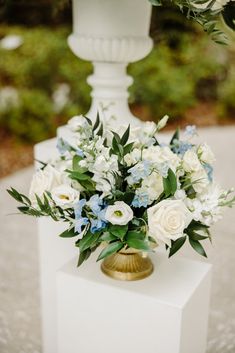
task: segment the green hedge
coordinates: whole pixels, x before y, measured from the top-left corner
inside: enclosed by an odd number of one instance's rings
[[[72,54],[67,44],[67,37],[72,30],[64,27],[53,29],[43,27],[39,28],[7,27],[1,26],[0,31],[0,38],[11,33],[22,35],[24,41],[23,45],[17,49],[9,51],[0,49],[0,127],[18,138],[31,142],[36,142],[51,136],[55,133],[56,126],[65,123],[71,115],[87,112],[90,102],[90,89],[86,82],[86,77],[93,71],[90,63],[80,60]],[[234,79],[226,79],[233,70],[232,62],[229,58],[227,49],[217,46],[206,37],[191,33],[179,33],[177,37],[170,40],[166,38],[157,44],[151,54],[141,62],[130,65],[129,72],[135,78],[135,83],[130,89],[130,102],[133,107],[146,106],[149,111],[149,117],[157,120],[166,113],[179,119],[184,115],[185,111],[203,101],[213,101],[217,104],[220,117],[224,117],[228,114],[233,115],[235,111],[234,96],[235,92]],[[54,108],[52,99],[53,94],[60,84],[66,84],[70,89],[68,103],[59,110]],[[14,88],[18,94],[17,104],[10,104],[6,107],[1,102],[2,90],[7,87]]]

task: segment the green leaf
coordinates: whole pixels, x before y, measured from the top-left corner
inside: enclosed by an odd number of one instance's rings
[[[71,179],[81,181],[85,180],[89,180],[90,179],[90,175],[83,173],[78,172],[80,171],[74,171],[66,170],[69,174],[69,176]]]
[[[107,246],[107,247],[102,250],[98,257],[97,261],[98,261],[107,257],[117,252],[123,247],[123,243],[121,241],[117,241],[117,242],[112,243]]]
[[[124,145],[123,151],[123,155],[125,155],[131,151],[133,147],[134,143],[135,142],[132,142],[130,143],[125,146]]]
[[[60,234],[59,235],[60,237],[65,238],[69,238],[74,237],[78,235],[78,233],[76,233],[74,228],[70,228],[72,229],[68,229],[63,232]]]
[[[114,131],[112,131],[112,133],[118,144],[122,143],[121,142],[121,139],[119,135]]]
[[[121,141],[120,141],[122,145],[122,146],[126,145],[127,142],[129,138],[130,130],[130,125],[129,123],[128,127],[121,138]]]
[[[83,158],[81,156],[75,155],[73,158],[72,164],[73,166],[73,171],[75,171],[81,173],[81,174],[87,172],[87,168],[84,168],[79,165],[79,163]]]
[[[189,242],[190,244],[196,252],[197,252],[201,255],[205,257],[207,257],[207,255],[204,249],[200,243],[199,241],[191,239],[192,238],[189,238]]]
[[[126,238],[127,240],[131,240],[135,239],[144,240],[146,237],[145,233],[133,230],[134,231],[128,231]]]
[[[169,168],[167,178],[163,178],[163,181],[164,191],[167,198],[170,195],[174,195],[177,189],[177,179],[175,173],[170,169]]]
[[[109,227],[109,229],[110,233],[114,235],[120,239],[122,240],[127,232],[128,228],[128,225],[122,225],[124,226],[117,225],[113,225]]]
[[[174,144],[174,140],[179,140],[179,129],[178,127],[172,137],[171,142],[170,140],[170,145],[173,145]]]
[[[127,243],[130,248],[132,248],[141,250],[146,251],[150,251],[151,249],[146,241],[139,239],[133,238],[129,238],[131,239],[127,239]]]
[[[91,254],[92,251],[89,249],[88,249],[84,251],[79,253],[79,258],[78,260],[77,267],[81,266],[81,265],[84,261],[88,259]]]
[[[100,126],[99,131],[98,129],[97,135],[102,137],[103,133],[103,125],[101,122]]]
[[[92,126],[92,122],[88,117],[84,115],[84,118],[87,120],[88,124]]]
[[[11,196],[17,201],[19,202],[23,202],[23,200],[21,194],[17,192],[18,191],[13,188],[9,189],[7,189],[7,191],[10,195]]]
[[[188,229],[186,229],[185,232],[191,239],[196,240],[203,240],[208,238],[208,236],[204,236],[192,230]]]
[[[94,191],[95,189],[94,183],[90,180],[79,180],[79,182],[84,189],[88,191]]]
[[[100,236],[100,232],[94,233],[94,234],[89,231],[88,231],[84,237],[80,240],[79,244],[79,248],[81,252],[82,252],[87,249],[93,247],[97,242]]]
[[[171,186],[168,178],[163,178],[163,185],[164,189],[165,197],[167,197],[171,195]]]
[[[28,214],[29,208],[28,206],[19,206],[21,207],[17,207],[17,208],[20,212],[24,214]]]
[[[100,238],[100,241],[110,242],[114,240],[117,240],[117,237],[114,235],[108,232],[104,232]]]
[[[170,249],[169,256],[170,257],[174,255],[184,244],[186,240],[186,236],[184,236],[179,238],[175,241],[172,241],[172,245]]]
[[[97,129],[100,123],[99,112],[97,112],[97,117],[95,123],[93,127],[93,132]]]

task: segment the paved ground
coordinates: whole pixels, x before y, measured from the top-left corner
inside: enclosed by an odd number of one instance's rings
[[[36,230],[35,221],[29,217],[19,215],[11,216],[7,214],[15,212],[15,202],[8,197],[5,189],[11,185],[25,192],[28,188],[33,169],[29,168],[0,181],[0,353],[41,353],[40,342],[40,325],[38,279],[38,264]],[[207,353],[235,353],[235,287],[234,283],[235,273],[234,251],[235,245],[235,210],[228,210],[223,220],[214,228],[213,233],[214,240],[213,247],[208,246],[209,262],[213,263],[213,280]],[[207,141],[213,148],[217,156],[217,165],[216,172],[217,178],[226,187],[235,186],[235,127],[228,127],[224,128],[213,128],[201,130],[200,134],[203,141]],[[193,254],[191,249],[183,249],[183,255],[198,259],[198,256]]]

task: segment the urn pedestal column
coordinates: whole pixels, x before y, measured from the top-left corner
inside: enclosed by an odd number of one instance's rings
[[[126,124],[130,123],[135,125],[141,122],[131,114],[128,104],[128,93],[127,88],[132,84],[133,79],[125,73],[128,63],[137,61],[145,57],[152,50],[152,40],[148,35],[151,16],[151,4],[146,0],[99,0],[95,1],[91,0],[73,0],[73,32],[68,39],[68,43],[74,54],[83,59],[91,61],[94,67],[94,71],[87,81],[92,87],[92,102],[91,107],[87,115],[93,119],[96,115],[98,109],[104,111],[104,118],[108,120],[114,119],[120,124]]]

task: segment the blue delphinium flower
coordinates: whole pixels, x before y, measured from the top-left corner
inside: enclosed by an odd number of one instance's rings
[[[86,225],[90,222],[89,221],[87,217],[82,217],[82,211],[84,206],[86,202],[86,200],[85,199],[81,199],[76,203],[74,207],[75,219],[75,231],[79,233],[81,233],[82,229],[82,226]]]
[[[87,217],[82,217],[78,219],[75,219],[75,232],[81,233],[82,229],[82,226],[86,225],[90,222],[89,221]]]
[[[129,172],[131,175],[129,179],[133,184],[137,183],[142,179],[146,177],[150,174],[151,170],[151,162],[149,161],[144,161],[137,163],[135,166],[129,169]]]
[[[64,155],[68,150],[69,152],[71,148],[70,146],[66,141],[61,138],[60,137],[57,141],[57,143],[56,147],[61,155]]]
[[[193,145],[192,144],[188,142],[175,140],[174,143],[174,145],[172,149],[174,153],[175,153],[182,156],[189,150],[192,149]]]
[[[104,203],[103,198],[102,200],[98,194],[96,194],[92,196],[87,203],[87,204],[90,208],[93,213],[97,216],[100,212],[101,211],[103,206],[104,206]]]
[[[204,163],[203,166],[207,174],[209,181],[212,182],[213,178],[213,167],[209,164],[208,163]]]
[[[103,229],[106,227],[106,222],[102,221],[104,220],[98,219],[92,219],[91,222],[91,229],[90,227],[91,233],[94,233]]]
[[[143,207],[147,207],[149,202],[149,197],[147,192],[141,192],[137,194],[136,194],[133,200],[131,205],[136,208]]]
[[[86,203],[86,199],[82,199],[80,200],[74,205],[75,219],[77,219],[81,218],[83,208]]]

